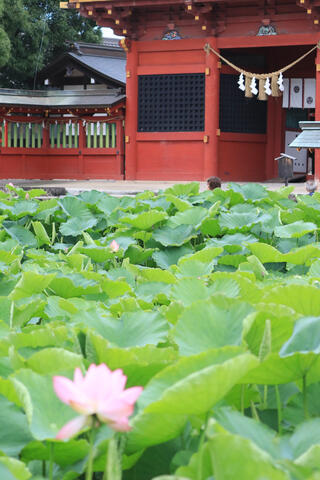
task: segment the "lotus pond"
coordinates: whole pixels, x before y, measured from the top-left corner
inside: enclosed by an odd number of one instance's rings
[[[133,197],[116,198],[96,190],[62,198],[39,200],[42,190],[25,191],[9,185],[0,195],[0,469],[0,480],[85,479],[90,447],[87,428],[68,441],[56,440],[58,431],[78,414],[59,400],[53,389],[53,376],[73,377],[76,367],[85,373],[90,364],[105,364],[112,370],[121,369],[127,377],[127,387],[143,386],[130,420],[131,430],[117,436],[117,448],[121,455],[121,472],[114,460],[114,430],[104,423],[97,428],[93,448],[93,479],[98,480],[279,480],[320,479],[320,244],[318,236],[320,225],[320,194],[297,196],[297,202],[288,199],[291,187],[272,192],[257,184],[230,184],[228,189],[200,192],[198,183],[172,186],[156,195],[147,191]],[[119,251],[110,247],[114,241],[120,246]]]

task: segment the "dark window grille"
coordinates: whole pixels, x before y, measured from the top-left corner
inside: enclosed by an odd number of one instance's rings
[[[205,118],[205,75],[201,73],[194,74],[149,75],[143,75],[138,77],[138,132],[185,131],[203,131]]]
[[[238,75],[221,74],[220,83],[220,131],[227,132],[265,134],[267,122],[267,101],[261,101],[254,97],[250,98],[245,97],[245,93],[238,88]]]

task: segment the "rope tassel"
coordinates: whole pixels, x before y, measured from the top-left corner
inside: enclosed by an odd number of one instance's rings
[[[272,96],[277,97],[281,96],[280,95],[280,92],[278,82],[278,76],[277,74],[273,74],[271,78],[271,86]]]
[[[250,98],[254,97],[251,89],[251,78],[246,76],[245,79],[245,97]]]
[[[258,99],[263,101],[267,100],[267,93],[265,89],[265,83],[264,79],[260,78],[259,81],[259,92]]]

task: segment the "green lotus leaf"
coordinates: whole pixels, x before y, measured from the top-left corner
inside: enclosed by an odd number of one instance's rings
[[[282,466],[277,464],[265,449],[260,448],[252,441],[240,435],[231,434],[224,431],[220,431],[213,435],[209,443],[209,449],[214,469],[214,475],[216,480],[231,480],[236,478],[240,480],[246,480],[249,478],[252,480],[270,479],[275,480],[290,480],[289,474],[285,472]]]
[[[28,215],[33,216],[37,210],[38,208],[38,202],[29,200],[20,200],[15,203],[15,204],[10,210],[11,215],[10,216],[10,217],[18,219],[24,217]]]
[[[195,206],[191,209],[185,210],[184,212],[180,212],[175,215],[170,217],[167,223],[168,227],[174,228],[180,225],[189,225],[198,228],[201,224],[204,218],[208,216],[208,210],[199,206]]]
[[[295,320],[294,316],[287,313],[281,315],[281,312],[277,312],[274,308],[267,306],[265,311],[254,312],[250,319],[249,325],[244,334],[244,339],[252,353],[258,356],[262,346],[266,330],[267,322],[270,322],[270,352],[279,352],[284,343],[289,339],[292,334]]]
[[[231,300],[226,298],[224,302],[221,301],[216,303],[214,299],[204,301],[204,300],[194,303],[181,314],[177,323],[173,331],[173,337],[175,342],[179,347],[180,355],[193,355],[210,349],[217,348],[229,345],[240,345],[244,320],[253,310],[251,306],[243,302]]]
[[[245,213],[239,213],[235,212],[231,213],[221,213],[219,220],[220,227],[227,229],[230,233],[236,232],[240,232],[242,233],[249,232],[253,225],[259,222],[259,212],[252,211]]]
[[[30,472],[24,463],[14,458],[4,456],[0,456],[0,478],[4,480],[27,480],[32,477]]]
[[[99,263],[103,263],[107,261],[108,260],[115,258],[115,255],[111,250],[109,246],[105,247],[105,246],[90,245],[86,245],[78,248],[78,251],[83,254],[91,258],[94,262]]]
[[[153,302],[157,298],[161,296],[168,298],[169,294],[170,294],[171,286],[165,283],[159,282],[147,282],[139,285],[136,290],[135,293],[137,297],[142,299],[148,302]]]
[[[222,247],[207,247],[195,253],[191,254],[184,255],[183,257],[179,259],[178,264],[179,266],[189,262],[198,261],[208,263],[212,261],[223,252],[223,251]]]
[[[32,440],[32,436],[29,430],[29,428],[26,415],[15,405],[5,398],[2,394],[0,397],[0,420],[1,424],[0,435],[0,447],[1,451],[10,456],[18,456],[23,447]]]
[[[296,427],[297,428],[290,438],[290,445],[292,449],[294,458],[297,458],[296,463],[301,465],[305,463],[306,458],[309,458],[311,460],[316,450],[320,450],[320,432],[319,428],[320,424],[320,418],[316,418],[305,421]],[[317,448],[311,454],[310,450],[313,446]],[[320,465],[319,458],[317,461],[318,465]],[[314,457],[313,460],[314,463]]]
[[[263,185],[255,183],[246,183],[241,185],[236,183],[230,182],[232,183],[229,183],[228,187],[234,191],[239,193],[243,196],[245,200],[248,200],[259,201],[263,199],[268,198],[268,193],[266,189]]]
[[[80,312],[72,317],[73,324],[83,324],[98,332],[102,336],[114,345],[124,348],[152,344],[156,345],[160,342],[165,341],[167,337],[168,327],[167,323],[163,317],[157,312],[146,312],[142,311],[126,312],[122,315],[120,319],[116,319],[101,311],[90,310],[86,312]]]
[[[138,400],[138,404],[140,411],[132,420],[133,429],[128,436],[128,451],[135,451],[141,448],[163,442],[177,436],[185,423],[187,415],[198,415],[206,412],[225,395],[240,378],[257,364],[257,359],[251,355],[242,352],[237,348],[228,347],[223,349],[208,351],[198,355],[194,355],[180,360],[174,365],[166,368],[156,375],[149,383]]]
[[[174,205],[178,210],[182,212],[188,209],[192,208],[192,204],[187,201],[180,198],[172,194],[167,194],[165,198],[166,198],[166,200]]]
[[[194,302],[208,299],[209,295],[209,292],[203,281],[202,281],[197,278],[182,278],[172,287],[171,294],[172,299],[178,301],[182,302],[183,305],[190,305]]]
[[[26,367],[32,370],[37,373],[44,374],[63,374],[66,370],[75,369],[76,367],[80,367],[84,368],[82,355],[77,354],[61,348],[46,348],[35,353],[28,358],[26,362]]]
[[[275,236],[282,238],[299,238],[303,236],[308,233],[315,231],[318,227],[314,223],[301,221],[298,221],[287,225],[281,226],[276,227],[274,232]]]
[[[85,277],[84,274],[76,273],[65,274],[61,272],[58,272],[52,281],[51,279],[50,288],[56,295],[61,297],[68,298],[89,294],[97,293],[101,292],[101,288],[100,284],[96,281]]]
[[[26,330],[21,333],[17,332],[15,333],[11,333],[9,337],[10,343],[17,349],[28,347],[33,348],[53,346],[60,346],[68,337],[68,332],[65,326],[57,325],[53,325],[51,324],[45,327],[37,326],[30,327]]]
[[[310,352],[305,354],[298,352],[289,356],[281,357],[276,353],[269,354],[259,366],[248,373],[242,380],[245,383],[253,383],[269,385],[273,385],[292,382],[301,379],[306,375],[308,382],[315,381],[319,381],[320,377],[320,359],[318,355],[312,352]]]
[[[76,416],[75,412],[69,407],[60,401],[53,390],[52,377],[39,374],[27,369],[23,369],[18,371],[12,376],[12,380],[19,395],[22,400],[23,408],[27,416],[31,432],[34,438],[38,440],[43,440],[51,438],[55,438],[59,430],[63,425]]]
[[[269,244],[257,242],[258,243],[252,243],[247,246],[247,247],[262,263],[281,262],[285,261],[283,258],[283,254],[277,250],[277,249],[270,245]]]
[[[195,259],[191,259],[191,260],[178,265],[179,267],[176,272],[176,277],[197,277],[206,276],[212,273],[216,264],[216,260],[214,259],[210,262],[206,263]]]
[[[240,286],[238,282],[234,279],[230,278],[220,278],[218,276],[208,288],[210,295],[220,294],[231,298],[235,298],[239,296],[240,294]]]
[[[87,338],[87,354],[95,363],[105,363],[112,371],[120,367],[128,378],[127,386],[146,385],[151,379],[155,375],[166,367],[175,363],[178,358],[178,352],[170,347],[162,348],[158,348],[154,345],[147,345],[140,347],[131,347],[123,348],[111,346],[107,340],[94,333],[90,332]]]
[[[320,353],[320,317],[302,317],[295,323],[292,335],[283,345],[280,351],[280,356],[286,356],[296,352],[300,352],[304,353],[309,352]]]
[[[318,258],[320,254],[320,250],[319,246],[313,245],[306,245],[296,249],[292,249],[290,252],[283,254],[284,261],[294,264],[301,265],[307,264],[315,258]]]
[[[51,241],[42,223],[38,221],[34,221],[33,223],[32,221],[33,228],[35,232],[38,243],[38,246],[46,245],[50,245],[51,243]]]
[[[127,223],[140,230],[146,230],[146,231],[150,229],[160,222],[167,219],[167,215],[165,212],[161,212],[157,210],[149,210],[149,211],[136,214],[130,214],[123,217],[119,219],[121,223]]]
[[[154,282],[161,282],[169,284],[174,284],[177,280],[175,276],[170,272],[166,270],[162,270],[157,268],[146,268],[142,270],[141,269],[140,276],[143,278],[149,281]]]
[[[54,463],[66,468],[68,465],[72,465],[81,460],[88,454],[89,448],[88,442],[83,439],[79,440],[70,440],[67,442],[54,441],[52,454]],[[50,443],[48,442],[45,444],[38,441],[34,441],[25,446],[21,453],[21,457],[23,461],[27,462],[34,460],[39,460],[46,461],[50,460]]]
[[[91,228],[96,225],[98,220],[92,213],[83,201],[75,197],[68,196],[58,201],[64,211],[70,218],[64,223],[60,227],[60,231],[62,235],[71,236],[77,236],[89,228]]]
[[[215,414],[215,418],[220,425],[231,434],[238,435],[252,441],[257,446],[268,453],[271,457],[275,459],[279,458],[279,441],[276,437],[276,432],[264,424],[246,416],[228,407],[219,408]]]
[[[193,238],[197,236],[197,235],[192,225],[180,225],[174,228],[171,228],[167,226],[155,230],[153,234],[153,238],[158,242],[164,246],[180,246],[188,242]]]
[[[182,184],[176,184],[171,187],[167,188],[164,192],[165,195],[171,194],[176,196],[189,195],[197,195],[199,192],[199,182],[188,182],[190,183]]]
[[[55,277],[55,274],[50,274],[44,275],[37,273],[29,271],[24,271],[22,275],[15,287],[10,294],[10,299],[14,300],[18,300],[22,298],[28,297],[41,292],[47,288]]]
[[[33,233],[22,225],[16,224],[13,222],[5,221],[2,225],[5,230],[10,237],[18,242],[20,245],[32,247],[37,247],[37,240]]]
[[[293,284],[286,286],[274,286],[269,292],[264,295],[263,301],[267,303],[268,302],[277,303],[281,305],[285,305],[295,310],[296,312],[306,316],[316,316],[320,315],[320,290],[316,287],[304,285],[297,285]]]
[[[220,265],[225,265],[232,266],[236,268],[242,263],[245,262],[247,257],[243,255],[231,254],[233,255],[224,255],[220,257],[219,256],[218,263]]]
[[[127,250],[125,254],[125,258],[128,258],[132,264],[142,264],[148,260],[153,254],[156,251],[153,248],[145,249],[138,245],[130,245]]]
[[[103,194],[103,195],[96,203],[96,205],[99,210],[107,215],[110,215],[113,211],[119,207],[121,203],[120,199],[116,197]]]
[[[188,255],[192,253],[192,249],[186,246],[179,247],[169,247],[164,250],[155,252],[153,253],[152,257],[158,266],[164,269],[168,269],[172,265],[176,265],[181,257]]]
[[[201,233],[204,235],[208,235],[212,237],[214,237],[218,236],[221,232],[220,223],[219,225],[219,220],[215,218],[205,218],[202,222],[200,226]]]

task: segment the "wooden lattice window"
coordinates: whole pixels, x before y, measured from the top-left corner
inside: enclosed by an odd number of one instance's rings
[[[87,148],[116,148],[116,123],[98,122],[87,122],[86,127],[86,144]]]
[[[205,118],[205,75],[201,73],[193,73],[191,74],[146,75],[142,75],[138,77],[138,132],[191,131],[203,131]]]
[[[224,132],[230,132],[247,133],[262,134],[266,134],[267,118],[267,101],[261,101],[254,97],[250,98],[245,97],[244,92],[238,88],[238,75],[221,74],[220,81],[220,129]]]
[[[2,138],[3,136],[2,145],[11,148],[41,148],[43,141],[43,129],[42,124],[38,123],[20,122],[7,122],[7,137],[5,140],[5,124],[2,125]]]
[[[55,124],[55,123],[49,125],[49,142],[51,148],[78,148],[79,144],[79,124],[72,122],[68,123],[59,123]]]

